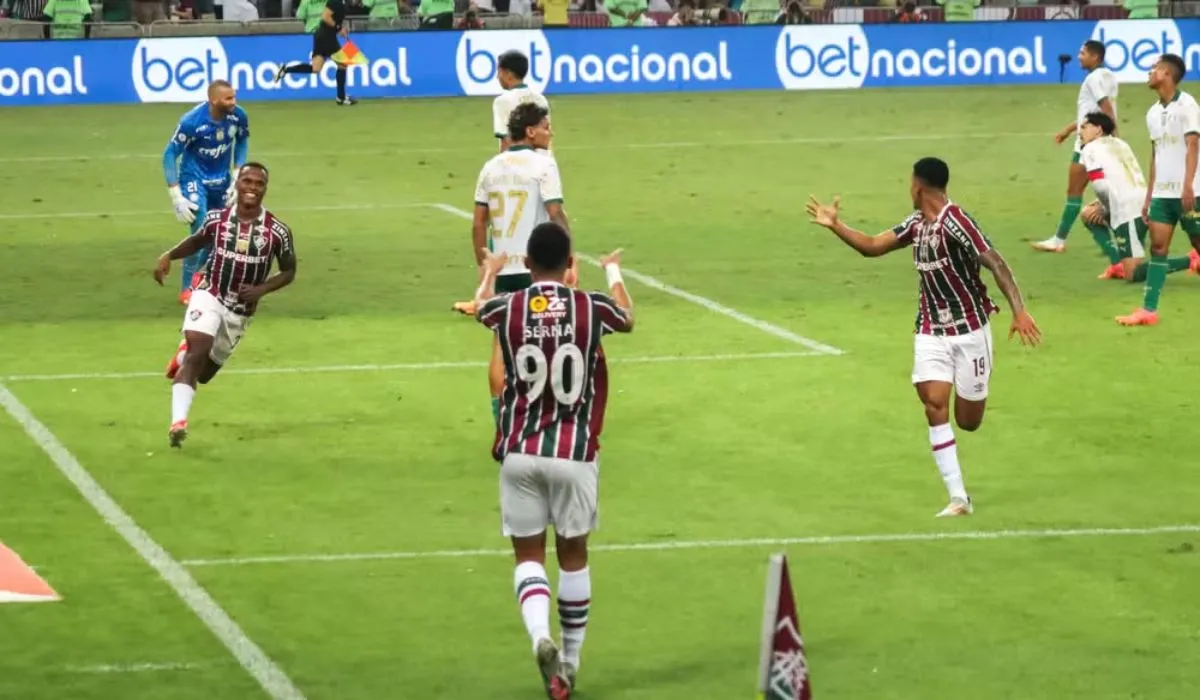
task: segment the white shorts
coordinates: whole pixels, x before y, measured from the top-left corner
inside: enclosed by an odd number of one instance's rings
[[[500,499],[503,535],[507,537],[530,537],[538,535],[552,525],[557,535],[566,538],[578,537],[596,529],[598,525],[598,462],[580,462],[539,456],[511,453],[504,458],[500,471]]]
[[[929,381],[949,382],[954,384],[957,395],[965,400],[980,401],[987,398],[993,357],[990,324],[978,330],[960,336],[938,336],[918,334],[914,336],[914,364],[912,378],[914,384]]]
[[[185,333],[190,331],[202,333],[214,337],[210,357],[217,365],[224,365],[242,338],[250,321],[249,317],[235,313],[219,302],[212,294],[205,290],[196,290],[192,294],[186,311],[182,329]]]

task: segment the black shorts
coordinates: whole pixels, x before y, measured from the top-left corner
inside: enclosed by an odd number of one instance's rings
[[[327,59],[340,50],[341,46],[335,31],[323,25],[313,35],[313,42],[312,55],[323,57]]]

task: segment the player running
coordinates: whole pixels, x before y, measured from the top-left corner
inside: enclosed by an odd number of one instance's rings
[[[1115,75],[1104,66],[1105,44],[1097,40],[1088,40],[1082,45],[1078,57],[1081,66],[1087,73],[1078,94],[1076,119],[1055,134],[1055,142],[1061,144],[1082,125],[1087,114],[1098,111],[1107,115],[1115,124],[1117,120],[1117,100],[1119,85]],[[1080,164],[1082,144],[1077,135],[1068,174],[1067,198],[1055,236],[1032,244],[1035,249],[1046,252],[1064,252],[1069,232],[1082,207],[1082,197],[1087,184],[1086,170]]]
[[[1110,260],[1110,266],[1100,275],[1100,279],[1126,279],[1132,282],[1144,281],[1147,269],[1144,249],[1148,228],[1140,213],[1145,199],[1146,182],[1133,151],[1126,142],[1113,135],[1115,125],[1109,116],[1101,112],[1094,112],[1087,115],[1079,133],[1082,145],[1081,162],[1099,199],[1085,207],[1082,213],[1083,222]],[[1187,256],[1168,258],[1168,272],[1188,269],[1193,263]]]
[[[523,54],[515,49],[502,53],[497,60],[497,79],[504,91],[493,100],[493,113],[494,135],[498,139],[501,153],[511,145],[508,127],[511,115],[518,106],[525,104],[534,104],[545,110],[549,120],[550,107],[544,96],[525,84],[525,79],[529,69],[529,59]],[[549,141],[543,148],[549,148]]]
[[[574,267],[571,239],[565,228],[554,222],[537,225],[529,236],[526,259],[533,281],[528,288],[494,297],[496,282],[508,263],[508,253],[482,251],[483,278],[476,295],[479,321],[494,332],[503,352],[504,388],[492,456],[500,463],[500,499],[503,534],[511,538],[515,555],[514,589],[549,698],[565,700],[573,691],[588,619],[591,594],[587,541],[598,520],[598,449],[608,394],[608,375],[600,339],[609,333],[631,333],[634,324],[632,302],[620,275],[620,250],[603,259],[611,295],[573,290],[566,284],[568,272]],[[562,657],[550,634],[550,587],[545,567],[547,527],[554,527],[559,572],[558,609],[562,635]]]
[[[313,35],[310,63],[299,63],[288,66],[281,64],[275,76],[275,82],[279,83],[286,74],[308,75],[320,73],[326,61],[342,49],[338,37],[339,32],[344,39],[349,39],[349,30],[344,24],[347,12],[345,0],[327,0],[319,25]],[[357,100],[346,95],[347,70],[346,66],[338,64],[335,71],[336,87],[336,104],[340,106],[352,106],[357,104]]]
[[[950,503],[936,515],[942,517],[967,515],[973,512],[972,502],[965,488],[948,413],[951,396],[955,394],[954,417],[961,430],[976,431],[983,422],[993,358],[989,316],[998,311],[980,276],[980,265],[989,269],[1014,312],[1009,337],[1019,335],[1022,343],[1038,344],[1041,332],[1026,308],[1011,269],[971,217],[948,197],[945,190],[950,178],[948,165],[938,158],[923,158],[914,164],[910,188],[914,211],[895,227],[872,237],[854,229],[839,220],[840,198],[835,197],[831,205],[823,205],[812,196],[805,209],[815,223],[831,230],[844,242],[866,257],[876,257],[912,245],[914,262],[920,277],[920,296],[916,320],[912,382],[925,409],[934,459],[950,496]]]
[[[509,144],[507,150],[491,158],[482,169],[477,183],[472,231],[472,244],[477,264],[483,266],[485,250],[507,254],[507,262],[496,278],[496,292],[513,292],[529,287],[532,278],[523,257],[532,232],[538,224],[552,220],[569,233],[569,223],[563,209],[563,190],[556,161],[547,148],[552,136],[547,109],[533,103],[524,103],[515,108],[508,122]],[[489,370],[489,380],[493,416],[497,416],[500,393],[504,385],[503,361],[498,343],[494,343]],[[473,316],[477,307],[472,301],[455,303],[454,310]],[[572,286],[577,278],[573,265],[568,280]]]
[[[171,447],[180,447],[187,436],[189,410],[198,384],[208,384],[226,362],[242,338],[261,298],[292,283],[296,274],[296,258],[290,229],[263,206],[268,186],[268,170],[260,163],[248,163],[239,170],[235,183],[236,206],[208,213],[199,233],[186,238],[159,258],[153,275],[160,286],[169,272],[170,262],[206,249],[211,251],[204,281],[193,293],[185,314],[183,329],[184,339],[168,367],[167,377],[172,380],[172,416],[169,436]],[[272,261],[277,261],[279,272],[270,277]]]
[[[1154,325],[1158,323],[1158,302],[1170,268],[1168,254],[1175,227],[1179,224],[1189,237],[1193,247],[1191,254],[1193,269],[1200,270],[1200,220],[1197,216],[1196,189],[1200,179],[1197,164],[1200,145],[1200,106],[1190,94],[1181,91],[1178,86],[1185,73],[1185,64],[1178,55],[1164,54],[1149,73],[1148,85],[1160,98],[1148,110],[1146,119],[1153,146],[1150,170],[1150,185],[1145,194],[1142,212],[1149,222],[1151,257],[1146,273],[1146,282],[1142,307],[1128,315],[1117,317],[1117,323],[1128,326]]]
[[[236,102],[236,92],[228,81],[215,80],[207,88],[208,101],[189,110],[180,120],[163,156],[164,174],[177,220],[188,224],[193,235],[199,232],[208,211],[231,205],[235,195],[231,167],[240,168],[247,161],[250,135],[248,115]],[[200,284],[199,276],[207,261],[207,250],[202,249],[183,262],[180,300],[185,306],[189,301],[191,290]]]

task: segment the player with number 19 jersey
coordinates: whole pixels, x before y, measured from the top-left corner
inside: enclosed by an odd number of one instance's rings
[[[573,290],[556,282],[536,282],[530,288],[490,299],[478,310],[479,321],[498,335],[506,369],[493,455],[499,462],[512,453],[589,462],[596,459],[608,393],[608,375],[600,338],[614,332],[628,332],[632,326],[632,318],[604,293]]]

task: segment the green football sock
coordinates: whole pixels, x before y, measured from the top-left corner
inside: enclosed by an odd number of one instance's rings
[[[1166,256],[1160,256],[1154,255],[1151,259],[1147,267],[1143,307],[1146,311],[1156,311],[1162,289],[1165,284],[1168,272],[1168,260]]]
[[[1121,261],[1122,257],[1121,253],[1118,249],[1108,227],[1104,225],[1091,224],[1085,222],[1085,226],[1092,235],[1098,245],[1110,261],[1110,265],[1114,265]],[[1061,233],[1059,237],[1065,237]]]
[[[1168,274],[1179,272],[1189,269],[1190,265],[1190,258],[1186,256],[1168,258],[1166,262]],[[1146,280],[1148,263],[1143,262],[1134,269],[1131,281],[1136,282],[1140,282]]]
[[[1068,197],[1063,209],[1059,225],[1056,234],[1057,238],[1065,240],[1082,208],[1082,196]]]

